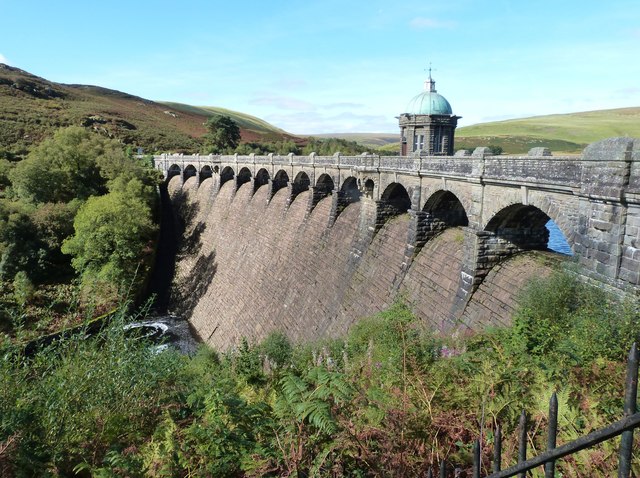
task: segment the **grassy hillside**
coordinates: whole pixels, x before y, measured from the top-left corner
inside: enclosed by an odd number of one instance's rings
[[[3,151],[10,156],[23,156],[30,146],[53,134],[56,128],[72,125],[90,127],[110,137],[116,138],[135,147],[139,146],[150,152],[172,151],[183,152],[195,152],[201,148],[200,137],[206,132],[204,124],[209,116],[218,113],[228,114],[238,121],[244,141],[276,141],[293,137],[261,120],[240,113],[214,108],[198,108],[181,105],[162,104],[117,91],[95,86],[79,85],[68,85],[52,82],[29,73],[0,63],[0,155]]]
[[[640,107],[628,108],[526,118],[487,123],[458,128],[456,132],[455,150],[492,145],[501,146],[506,154],[524,154],[534,147],[542,146],[550,148],[554,153],[579,153],[590,143],[606,138],[619,136],[640,137]],[[353,134],[329,134],[320,136],[351,139],[366,145],[378,146],[380,153],[399,151],[399,135],[355,133]]]
[[[588,144],[605,138],[619,136],[640,137],[640,107],[543,116],[479,124],[458,129],[456,135],[456,148],[464,148],[491,144],[501,146],[507,153],[526,153],[531,147],[545,146],[556,152],[580,152]]]
[[[348,140],[357,142],[365,146],[370,146],[374,148],[379,148],[391,143],[398,143],[398,134],[380,133],[334,133],[332,134],[318,134],[312,136],[319,138],[335,138]]]
[[[253,140],[272,141],[282,140],[283,138],[296,139],[300,139],[292,135],[257,117],[247,114],[223,108],[206,106],[194,106],[180,103],[166,102],[161,103],[175,110],[186,113],[195,114],[205,117],[210,117],[216,115],[225,115],[231,117],[240,127],[244,131],[243,138],[249,142],[251,136],[256,136]]]

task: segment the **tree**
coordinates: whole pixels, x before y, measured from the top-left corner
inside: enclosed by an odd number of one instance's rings
[[[492,154],[495,155],[500,155],[503,153],[503,149],[501,146],[495,145],[489,145],[488,147]]]
[[[133,167],[131,159],[127,157],[118,142],[98,135],[80,127],[70,127],[56,131],[53,137],[44,141],[31,151],[26,159],[18,163],[9,174],[14,190],[19,198],[35,203],[60,202],[68,202],[75,198],[84,199],[107,192],[107,181],[113,180],[123,171]]]
[[[209,118],[206,124],[208,132],[204,137],[207,150],[212,153],[222,153],[234,151],[239,144],[241,137],[240,130],[236,122],[228,116],[221,115]]]
[[[152,254],[152,241],[157,230],[149,204],[143,199],[145,186],[137,179],[133,179],[103,196],[89,198],[76,215],[74,223],[75,234],[63,242],[62,252],[73,256],[72,265],[82,276],[83,280],[99,280],[118,287],[123,285],[128,287],[137,279],[144,277],[144,273]]]

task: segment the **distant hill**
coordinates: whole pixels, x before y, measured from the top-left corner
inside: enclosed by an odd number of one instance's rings
[[[460,128],[456,131],[456,149],[478,146],[491,145],[501,146],[508,153],[524,153],[536,146],[545,146],[556,152],[565,152],[576,153],[582,151],[588,144],[605,138],[619,136],[640,137],[640,107],[593,111],[558,115],[551,115],[486,123]]]
[[[289,134],[257,118],[227,110],[215,108],[201,108],[178,104],[155,102],[125,93],[96,86],[60,84],[41,78],[19,69],[0,63],[0,154],[3,149],[19,157],[25,154],[30,146],[51,135],[56,128],[72,125],[81,125],[93,128],[124,143],[142,147],[147,151],[197,152],[201,146],[200,137],[206,132],[204,124],[208,117],[218,114],[227,114],[239,123],[243,141],[274,141],[286,139],[304,140]]]
[[[619,136],[640,137],[640,107],[543,116],[486,123],[458,128],[456,132],[455,150],[474,148],[478,146],[501,146],[506,154],[524,154],[534,147],[542,146],[550,148],[554,153],[580,153],[588,144],[605,138]],[[399,151],[399,134],[376,134],[360,133],[316,135],[318,136],[351,139],[365,145],[377,146],[381,153]]]
[[[354,141],[365,146],[370,146],[377,148],[384,146],[391,143],[398,143],[399,134],[381,133],[333,133],[331,134],[314,134],[313,137],[320,138],[333,138],[344,139],[350,141]]]
[[[281,140],[283,136],[290,138],[298,138],[281,129],[257,117],[223,108],[206,106],[194,106],[180,103],[168,102],[160,102],[163,104],[175,110],[187,113],[208,117],[216,115],[225,115],[231,117],[239,126],[243,130],[254,133],[259,136],[262,136],[261,140],[267,140],[267,137],[272,136],[274,141]]]

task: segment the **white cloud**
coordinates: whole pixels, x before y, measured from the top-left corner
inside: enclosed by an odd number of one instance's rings
[[[0,53],[0,63],[3,63],[9,65],[10,63],[9,61],[4,55]]]
[[[337,103],[332,103],[321,106],[325,109],[356,109],[363,108],[366,106],[365,105],[361,103],[347,102],[335,102]]]
[[[295,113],[269,115],[264,119],[291,133],[303,135],[333,133],[347,133],[351,132],[366,133],[395,132],[397,125],[395,120],[379,114],[356,114],[349,112],[327,115],[316,112],[293,112]]]
[[[456,23],[449,21],[442,21],[431,18],[421,17],[415,17],[410,22],[410,26],[415,29],[429,29],[450,28],[454,27]]]
[[[312,103],[294,98],[279,96],[261,96],[253,99],[249,101],[249,104],[263,106],[271,106],[285,110],[306,111],[315,109],[315,107]]]

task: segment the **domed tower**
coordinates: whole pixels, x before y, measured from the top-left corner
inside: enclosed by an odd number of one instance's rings
[[[435,82],[431,76],[431,69],[429,69],[429,77],[425,82],[424,91],[417,95],[409,102],[406,113],[402,113],[399,117],[399,124],[401,132],[401,155],[405,156],[412,153],[427,155],[454,155],[454,134],[459,116],[453,115],[451,106],[447,100],[436,91]]]

